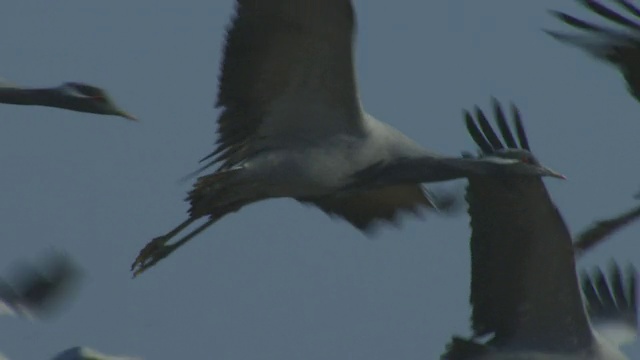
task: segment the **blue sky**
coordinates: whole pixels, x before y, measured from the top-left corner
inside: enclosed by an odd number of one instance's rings
[[[40,324],[5,317],[0,324],[0,351],[13,360],[45,358],[73,345],[87,345],[108,353],[129,354],[151,359],[194,358],[239,359],[339,359],[438,358],[452,334],[468,334],[469,229],[467,216],[445,217],[432,215],[423,221],[407,218],[400,230],[389,226],[371,240],[344,222],[331,219],[318,210],[286,199],[261,202],[231,215],[140,278],[131,281],[128,267],[143,244],[185,219],[185,193],[192,183],[179,181],[213,148],[217,111],[213,108],[224,29],[232,12],[232,1],[165,1],[57,2],[25,0],[5,3],[0,16],[0,76],[26,86],[52,86],[67,80],[81,80],[105,87],[122,107],[139,117],[142,123],[45,108],[0,106],[0,186],[5,192],[0,206],[2,249],[0,256],[3,274],[19,259],[36,259],[50,247],[67,251],[85,270],[85,281],[77,298],[58,316]],[[572,231],[578,231],[595,219],[612,215],[636,204],[631,196],[639,187],[638,144],[640,106],[627,93],[618,72],[544,35],[540,28],[564,29],[545,12],[551,8],[587,14],[571,2],[542,1],[404,1],[360,0],[355,2],[358,19],[357,64],[362,100],[369,113],[407,133],[430,150],[451,154],[474,149],[462,123],[461,110],[477,104],[488,110],[490,96],[517,103],[523,113],[533,150],[543,163],[567,175],[569,181],[547,180],[548,187]],[[625,230],[579,262],[580,268],[607,264],[611,258],[640,265],[640,225]],[[627,351],[633,357],[640,356],[638,343]],[[465,182],[453,182],[444,187],[461,188]]]

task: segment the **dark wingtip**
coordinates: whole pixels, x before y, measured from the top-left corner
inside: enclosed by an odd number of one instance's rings
[[[567,40],[567,36],[566,35],[556,31],[545,29],[541,29],[542,31],[556,40],[563,42]]]
[[[480,126],[482,130],[484,136],[488,141],[494,151],[505,148],[504,146],[496,134],[494,130],[487,119],[484,113],[480,108],[476,106],[475,108],[476,114],[476,121]]]
[[[528,151],[531,151],[529,143],[523,123],[522,118],[520,112],[518,108],[514,103],[510,103],[513,121],[516,128],[519,143],[522,148]]]
[[[562,19],[562,16],[565,15],[565,14],[559,11],[551,9],[548,9],[547,12],[550,15],[556,18],[561,19]]]
[[[499,129],[506,144],[510,148],[517,148],[517,145],[510,128],[509,127],[505,116],[499,101],[494,97],[492,97],[492,102],[494,114],[495,119]]]
[[[467,129],[472,138],[484,153],[489,154],[493,152],[493,150],[491,146],[487,140],[478,127],[472,116],[468,111],[464,110],[463,113]]]

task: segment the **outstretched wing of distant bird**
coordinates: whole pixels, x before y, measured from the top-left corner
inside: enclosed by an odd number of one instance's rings
[[[604,27],[575,17],[559,11],[550,11],[554,16],[580,32],[573,34],[561,32],[544,30],[558,40],[581,48],[592,55],[619,68],[625,78],[629,92],[640,102],[640,8],[627,0],[615,0],[621,10],[627,14],[623,15],[595,0],[576,0],[581,4],[599,16],[618,26],[618,28]]]
[[[637,206],[614,217],[596,221],[589,227],[575,237],[574,248],[576,252],[576,256],[579,256],[616,232],[629,225],[640,218],[640,206]]]

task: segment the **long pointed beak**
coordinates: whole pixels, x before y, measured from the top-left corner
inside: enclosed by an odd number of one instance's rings
[[[120,111],[118,114],[118,116],[120,116],[132,121],[139,121],[138,118],[124,111]]]
[[[551,169],[546,167],[544,167],[544,171],[546,176],[548,176],[564,180],[567,180],[567,177],[562,174]]]

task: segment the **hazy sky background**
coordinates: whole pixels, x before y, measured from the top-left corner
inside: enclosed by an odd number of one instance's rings
[[[67,251],[87,273],[79,295],[60,315],[40,324],[9,317],[0,320],[0,351],[11,359],[43,359],[73,345],[87,345],[106,353],[135,355],[148,359],[437,359],[453,334],[468,335],[469,229],[466,213],[453,218],[431,215],[424,221],[406,218],[400,231],[388,226],[371,240],[341,220],[333,220],[320,211],[291,200],[268,200],[229,216],[138,279],[130,279],[129,266],[142,245],[184,220],[187,205],[182,201],[192,182],[179,183],[213,147],[217,111],[213,108],[224,29],[232,12],[233,0],[172,2],[165,0],[92,2],[69,0],[62,2],[21,0],[3,3],[0,15],[0,76],[25,86],[52,86],[68,80],[86,81],[106,88],[122,107],[139,117],[142,123],[47,108],[0,105],[0,185],[5,195],[0,203],[1,275],[19,260],[38,260],[50,246]],[[490,95],[520,105],[534,152],[543,163],[567,175],[569,181],[547,180],[548,187],[573,232],[578,231],[595,219],[613,215],[636,204],[631,196],[640,186],[640,106],[627,93],[618,72],[546,36],[540,28],[565,29],[545,12],[551,7],[582,16],[588,13],[569,1],[404,1],[360,0],[355,2],[358,19],[357,69],[363,103],[370,113],[407,133],[429,149],[452,155],[475,149],[463,125],[460,110],[478,104],[488,111]],[[619,234],[578,263],[580,268],[607,264],[611,258],[640,266],[640,223]],[[626,353],[640,358],[639,343]],[[462,180],[447,187],[462,187]]]

